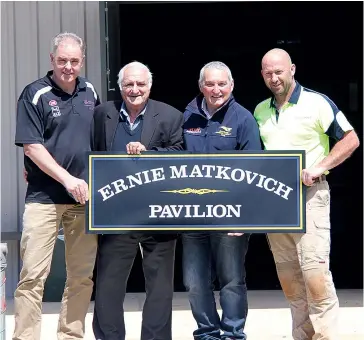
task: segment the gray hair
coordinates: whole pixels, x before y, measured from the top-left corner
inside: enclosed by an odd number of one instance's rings
[[[226,71],[228,75],[228,81],[229,79],[230,83],[233,83],[233,79],[232,74],[228,66],[222,62],[218,61],[213,61],[203,66],[200,72],[199,81],[199,85],[202,86],[204,82],[205,72],[208,69],[215,69],[224,70]]]
[[[86,46],[84,42],[80,37],[73,33],[67,32],[62,32],[64,33],[60,33],[53,38],[52,41],[52,52],[55,53],[60,44],[65,40],[72,40],[78,44],[82,52],[82,56],[84,57],[85,56]]]
[[[148,81],[149,89],[151,88],[152,84],[152,74],[148,67],[140,62],[136,61],[135,61],[128,64],[121,68],[118,75],[118,79],[117,83],[118,83],[120,89],[122,88],[122,84],[124,77],[124,75],[126,68],[135,66],[146,70],[148,74]]]

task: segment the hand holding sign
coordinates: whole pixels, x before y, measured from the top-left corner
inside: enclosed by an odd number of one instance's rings
[[[315,179],[321,176],[325,171],[325,169],[323,168],[317,167],[313,167],[309,169],[303,169],[301,175],[302,182],[307,186],[311,186],[315,183]]]
[[[128,154],[141,154],[142,151],[146,151],[146,147],[142,144],[139,142],[131,142],[126,145],[126,150]]]
[[[70,175],[63,184],[69,193],[71,193],[75,200],[81,204],[85,204],[87,200],[88,201],[89,197],[88,184],[83,180]]]

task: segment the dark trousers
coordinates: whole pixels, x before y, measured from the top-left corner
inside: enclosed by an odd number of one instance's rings
[[[246,234],[242,236],[230,236],[220,233],[187,233],[182,235],[183,243],[183,267],[184,283],[187,290],[191,308],[198,327],[193,334],[194,340],[239,339],[247,339],[244,331],[248,310],[247,290],[245,278],[245,257],[247,252],[250,235]],[[221,321],[217,311],[213,289],[213,282],[216,276],[219,280],[220,286],[220,303],[222,310],[222,316]]]
[[[143,309],[142,320],[141,340],[172,340],[172,334],[171,330],[174,268],[176,239],[171,239],[164,241],[157,241],[153,236],[140,234],[131,235],[104,235],[100,238],[98,253],[95,304],[93,323],[93,329],[96,340],[125,340],[125,328],[123,302],[125,297],[128,278],[140,244],[143,252],[143,268],[145,279],[146,299]]]

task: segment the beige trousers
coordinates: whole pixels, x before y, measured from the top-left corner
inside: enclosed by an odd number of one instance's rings
[[[322,181],[307,189],[306,200],[306,234],[276,234],[272,233],[267,235],[276,266],[277,272],[282,289],[289,303],[293,321],[292,335],[295,340],[334,340],[338,339],[337,325],[338,321],[339,303],[329,267],[330,245],[330,193],[327,181]]]
[[[23,264],[18,285],[15,294],[14,302],[15,312],[15,328],[12,340],[39,340],[41,331],[41,314],[44,285],[50,270],[51,262],[56,239],[58,234],[59,225],[62,224],[64,231],[66,268],[67,272],[67,278],[62,300],[57,333],[59,340],[72,339],[83,339],[84,333],[84,323],[93,289],[93,283],[92,279],[97,249],[97,235],[85,234],[85,207],[78,205],[70,205],[26,203],[23,218],[23,231],[21,241],[21,257]]]

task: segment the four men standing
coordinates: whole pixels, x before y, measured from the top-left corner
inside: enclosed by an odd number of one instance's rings
[[[23,223],[21,250],[23,266],[15,296],[15,328],[13,340],[40,340],[41,308],[44,283],[48,275],[55,241],[60,223],[64,229],[66,253],[67,279],[59,320],[58,339],[83,339],[84,321],[93,288],[92,277],[98,244],[96,295],[93,326],[96,340],[125,339],[123,305],[128,277],[140,245],[142,251],[147,297],[144,307],[141,339],[171,340],[174,256],[177,235],[152,235],[141,233],[98,236],[85,234],[84,205],[88,198],[85,169],[85,151],[125,151],[131,155],[147,151],[187,151],[209,153],[218,150],[261,150],[260,136],[266,150],[306,150],[307,168],[302,171],[302,181],[307,187],[307,234],[269,234],[268,238],[281,284],[292,311],[294,340],[335,340],[337,335],[338,302],[329,266],[330,242],[330,194],[326,177],[331,169],[345,161],[359,145],[358,137],[342,112],[326,96],[301,86],[294,79],[295,67],[286,51],[276,49],[269,51],[262,60],[262,77],[274,96],[258,104],[253,115],[236,102],[232,94],[234,83],[230,69],[222,62],[211,62],[201,69],[199,83],[201,93],[187,105],[184,115],[173,107],[149,98],[153,75],[145,65],[134,61],[119,71],[119,84],[122,100],[100,104],[93,85],[79,75],[84,59],[85,48],[82,39],[71,33],[63,33],[54,38],[51,56],[53,71],[26,87],[19,98],[15,143],[24,148],[24,161],[28,185]],[[193,335],[195,339],[247,339],[244,330],[248,309],[244,262],[250,234],[183,233],[183,272],[192,312],[198,326]],[[217,312],[213,291],[213,281],[216,276],[220,284],[220,301],[223,313],[221,320]],[[229,139],[216,134],[221,127],[227,127],[231,133]],[[328,137],[338,140],[333,149],[329,150]]]

